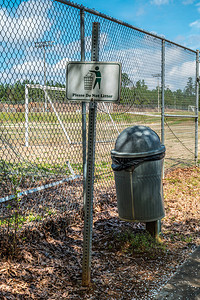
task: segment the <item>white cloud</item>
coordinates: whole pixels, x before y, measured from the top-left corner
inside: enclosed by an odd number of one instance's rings
[[[71,51],[75,52],[79,52],[80,54],[81,49],[81,45],[80,40],[79,40],[69,43],[66,47],[68,48],[66,49],[71,49]],[[108,36],[107,34],[102,32],[101,34],[100,32],[100,38],[99,45],[100,49],[104,47],[108,42]],[[85,51],[91,53],[92,36],[86,36],[85,39]]]
[[[50,6],[46,0],[40,1],[36,0],[36,1],[31,0],[26,2],[22,2],[18,8],[14,17],[10,16],[9,12],[5,9],[0,9],[0,30],[1,34],[0,41],[12,43],[37,40],[42,38],[44,33],[51,29],[51,24],[50,19],[47,18],[47,13]]]
[[[143,79],[150,89],[155,88],[157,84],[157,79],[153,78],[152,74],[161,73],[161,42],[159,39],[146,35],[140,38],[135,38],[132,44],[132,48],[127,49],[123,49],[119,40],[118,50],[113,50],[113,37],[105,33],[100,33],[100,46],[101,60],[108,61],[118,61],[122,62],[122,72],[126,72],[134,84],[139,80]],[[28,40],[32,42],[40,38],[42,34],[52,26],[43,10],[42,16],[38,11],[36,16],[32,14],[32,10],[38,8],[38,1],[30,0],[19,7],[16,16],[11,18],[6,10],[0,10],[0,30],[4,29],[5,23],[9,23],[9,29],[3,34],[7,37],[12,37],[13,40],[17,40],[22,43],[21,38],[28,36]],[[43,84],[44,76],[44,71],[43,52],[31,45],[24,55],[23,62],[17,58],[15,65],[3,71],[0,76],[6,82],[13,82],[17,80],[21,81],[26,79]],[[66,63],[70,60],[77,60],[80,56],[80,38],[76,40],[72,41],[66,45],[57,43],[54,44],[51,51],[47,52],[46,61],[46,70],[47,80],[55,82],[65,83],[66,71]],[[175,90],[179,88],[184,88],[188,77],[192,75],[195,69],[193,62],[189,61],[188,57],[183,58],[183,50],[177,47],[167,47],[166,52],[166,85],[169,85],[171,89]],[[91,36],[86,36],[85,42],[87,57],[91,50]],[[30,13],[24,17],[23,13],[27,8],[29,2],[31,10]],[[170,1],[156,1],[162,4]],[[196,26],[195,21],[190,26]]]
[[[198,3],[196,4],[198,12],[200,12],[200,3]]]
[[[43,85],[44,75],[44,63],[43,59],[38,59],[40,60],[27,61],[21,64],[14,65],[11,69],[7,69],[0,73],[1,78],[3,78],[5,82],[11,82],[27,80],[31,81],[38,82]],[[46,67],[47,81],[51,80],[56,81],[61,83],[65,83],[65,79],[66,65],[69,60],[68,58],[64,58],[55,64],[52,65],[46,62],[45,67]]]
[[[19,6],[16,12],[16,15],[19,17],[31,17],[42,16],[46,18],[48,13],[48,11],[52,6],[52,2],[51,2],[47,0],[30,0],[28,1],[23,1]]]
[[[193,34],[186,36],[178,36],[176,39],[177,43],[181,43],[183,45],[187,47],[195,50],[200,48],[200,34],[196,33],[198,34]]]
[[[200,19],[197,20],[189,24],[189,26],[195,28],[199,29],[200,27]]]
[[[144,7],[142,6],[141,8],[140,6],[136,13],[136,16],[139,17],[145,15],[146,11]]]
[[[150,31],[150,33],[159,37],[165,38],[165,35],[163,34],[158,34],[158,33],[154,31]]]
[[[170,79],[167,83],[167,85],[169,81],[169,85],[172,90],[183,89],[184,89],[187,83],[189,77],[191,77],[195,80],[196,61],[186,61],[181,63],[180,63],[173,66],[171,68],[167,73],[167,77],[168,79],[171,78],[171,82]]]
[[[44,63],[42,59],[39,60],[35,61],[27,61],[22,64],[18,64],[13,66],[12,69],[4,71],[3,76],[5,78],[7,74],[14,74],[11,76],[13,76],[12,80],[14,80],[19,81],[28,79],[31,77],[32,80],[34,77],[34,81],[40,81],[42,80],[44,76],[43,74],[44,68],[43,69]],[[48,68],[48,65],[45,67]]]
[[[65,58],[61,60],[57,63],[51,66],[48,67],[51,69],[51,73],[54,74],[55,74],[59,71],[60,72],[61,70],[65,71],[66,69],[67,62],[71,60],[69,58]]]
[[[27,52],[27,56],[24,58],[23,62],[13,65],[12,68],[8,68],[0,73],[0,77],[6,82],[22,81],[27,79],[31,81],[43,83],[44,75],[44,66],[43,53],[42,49],[38,49],[32,46]],[[48,53],[46,53],[46,68],[47,82],[52,80],[55,82],[65,83],[66,71],[66,65],[68,61],[77,60],[73,58],[80,54],[81,46],[80,40],[76,40],[66,45],[62,44],[56,44],[52,46],[52,52],[48,54],[53,58],[53,56],[56,60],[56,63],[48,63],[48,58],[47,60]],[[104,48],[108,42],[108,35],[104,33],[100,33],[100,49]],[[85,40],[86,44],[86,52],[91,53],[91,36],[87,36]],[[66,57],[61,59],[58,62],[57,57],[65,53]]]
[[[151,3],[151,4],[158,5],[162,5],[170,3],[169,2],[169,0],[152,0]]]
[[[118,50],[112,52],[112,57],[110,53],[107,54],[111,60],[118,61],[122,62],[122,72],[127,74],[134,84],[139,80],[143,79],[147,85],[149,89],[155,89],[157,85],[157,79],[151,75],[161,73],[161,50],[156,47],[147,47],[146,40],[143,43],[146,47]],[[195,64],[196,56],[187,55],[183,49],[169,44],[170,45],[166,45],[165,72],[165,83],[170,89],[175,90],[180,89],[184,89],[189,77],[195,78],[196,69]],[[106,52],[105,54],[105,60],[106,58]]]
[[[144,79],[149,89],[155,89],[157,85],[157,78],[152,77],[152,74],[161,73],[161,50],[158,48],[149,47],[143,48],[145,47],[118,50],[112,51],[104,51],[103,60],[108,61],[120,61],[122,64],[122,72],[126,72],[134,84],[139,80]],[[165,76],[166,80],[165,84],[172,90],[183,89],[187,83],[188,77],[194,78],[196,70],[195,63],[195,57],[187,56],[183,49],[168,45],[166,47],[166,53],[165,66],[166,72]],[[44,62],[42,58],[35,60],[31,61],[27,61],[22,64],[18,64],[0,74],[1,78],[5,79],[5,82],[20,81],[28,79],[43,84],[44,76]],[[47,80],[64,84],[66,79],[66,63],[72,59],[69,56],[58,61],[54,64],[46,63],[46,70]]]
[[[181,2],[185,5],[187,5],[192,4],[196,1],[194,0],[186,0]]]

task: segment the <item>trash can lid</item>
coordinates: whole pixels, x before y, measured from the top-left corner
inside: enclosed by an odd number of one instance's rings
[[[119,157],[144,157],[153,155],[165,152],[165,146],[161,144],[160,139],[157,133],[150,128],[146,126],[132,126],[134,127],[129,127],[123,130],[118,137],[115,144],[115,149],[111,151],[111,155],[113,155]]]

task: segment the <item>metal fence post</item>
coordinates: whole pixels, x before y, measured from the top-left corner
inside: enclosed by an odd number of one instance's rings
[[[93,195],[94,175],[95,153],[96,126],[97,103],[91,99],[89,107],[89,117],[88,140],[88,150],[87,165],[86,188],[86,201],[85,205],[84,226],[83,253],[82,278],[82,285],[87,287],[90,283],[91,273],[91,261],[92,239],[93,213]],[[99,61],[99,23],[93,23],[92,36],[92,46],[91,61]]]
[[[28,101],[28,88],[26,84],[25,86],[25,146],[28,147],[29,145],[29,116]]]
[[[165,141],[165,130],[164,126],[165,110],[165,40],[162,40],[162,57],[161,76],[162,94],[161,111],[161,141],[163,145]]]
[[[165,41],[163,38],[162,42],[162,46],[161,63],[161,93],[162,97],[161,104],[161,141],[163,145],[165,142],[165,128],[164,124],[165,112]],[[158,220],[157,223],[157,234],[161,233],[161,220]],[[164,165],[163,163],[163,166],[162,175],[164,179]]]
[[[195,115],[195,163],[197,166],[198,160],[198,122],[199,106],[199,50],[197,50],[196,55],[196,98]]]
[[[82,102],[82,144],[83,164],[83,196],[84,210],[85,212],[86,193],[86,182],[87,164],[87,149],[86,142],[87,138],[86,133],[86,103],[84,102]],[[81,61],[85,61],[85,14],[84,9],[83,7],[80,11],[80,26],[81,46]]]

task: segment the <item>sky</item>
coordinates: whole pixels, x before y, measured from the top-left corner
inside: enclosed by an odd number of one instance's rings
[[[200,48],[200,1],[196,0],[108,0],[104,1],[100,0],[83,0],[78,2],[78,3],[90,8],[93,8],[108,15],[150,32],[163,36],[167,39],[195,50]]]
[[[65,84],[66,78],[66,62],[80,60],[80,10],[53,0],[16,0],[4,1],[0,0],[0,82],[9,83],[26,80],[43,84],[45,80],[44,71],[46,69],[46,77],[48,81]],[[78,3],[101,12],[145,30],[161,36],[195,50],[200,47],[200,1],[184,0],[105,0],[95,0],[83,0]],[[101,27],[100,40],[100,61],[119,61],[122,65],[122,72],[127,73],[133,84],[140,80],[144,80],[148,87],[152,89],[158,85],[155,74],[161,74],[161,40],[138,32],[112,22],[100,18]],[[182,89],[186,86],[189,77],[195,78],[196,67],[195,66],[196,58],[195,54],[178,47],[168,44],[166,48],[165,74],[166,80],[166,86],[173,90]],[[98,17],[86,13],[85,48],[86,60],[91,60],[92,22],[97,21]],[[44,49],[36,47],[36,42],[52,41],[52,46],[46,48],[44,68]]]

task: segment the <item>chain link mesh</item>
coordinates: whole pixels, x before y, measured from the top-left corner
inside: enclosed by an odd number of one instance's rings
[[[1,56],[0,61],[0,156],[1,195],[0,202],[0,219],[1,229],[14,228],[16,207],[20,214],[20,224],[31,226],[52,216],[63,217],[69,213],[75,219],[82,210],[83,205],[82,174],[82,126],[81,103],[68,103],[65,98],[66,62],[71,61],[81,61],[80,9],[55,1],[47,0],[37,1],[12,1],[3,1],[1,6],[0,39]],[[85,61],[91,61],[92,22],[100,22],[100,61],[119,61],[122,65],[122,81],[121,100],[119,104],[99,103],[97,115],[96,140],[95,185],[106,188],[114,184],[110,153],[120,132],[128,126],[142,124],[150,127],[161,136],[161,95],[162,57],[162,39],[113,21],[102,16],[85,11]],[[166,42],[165,51],[165,112],[174,115],[191,115],[191,118],[165,117],[166,131],[165,143],[167,150],[166,169],[178,164],[190,164],[194,162],[195,127],[194,118],[195,111],[196,53]],[[86,104],[86,118],[88,123],[88,104]]]
[[[0,163],[1,177],[1,229],[14,228],[16,207],[20,215],[18,222],[22,225],[32,226],[42,220],[54,217],[63,217],[70,212],[71,217],[75,218],[82,209],[82,195],[81,114],[81,103],[72,104],[65,101],[65,81],[66,63],[70,60],[80,60],[80,13],[78,9],[53,1],[43,1],[11,1],[4,4],[1,9],[1,22],[0,26],[1,36],[0,45],[2,53],[0,73],[1,71],[0,136],[1,159]]]
[[[165,92],[165,113],[170,115],[165,118],[165,142],[168,147],[166,158],[166,167],[170,167],[180,165],[189,165],[193,163],[195,150],[195,123],[192,117],[195,115],[196,99],[196,53],[194,53],[176,46],[170,43],[166,43],[165,52],[166,65]],[[181,118],[180,115],[184,116],[188,116],[188,118]]]

